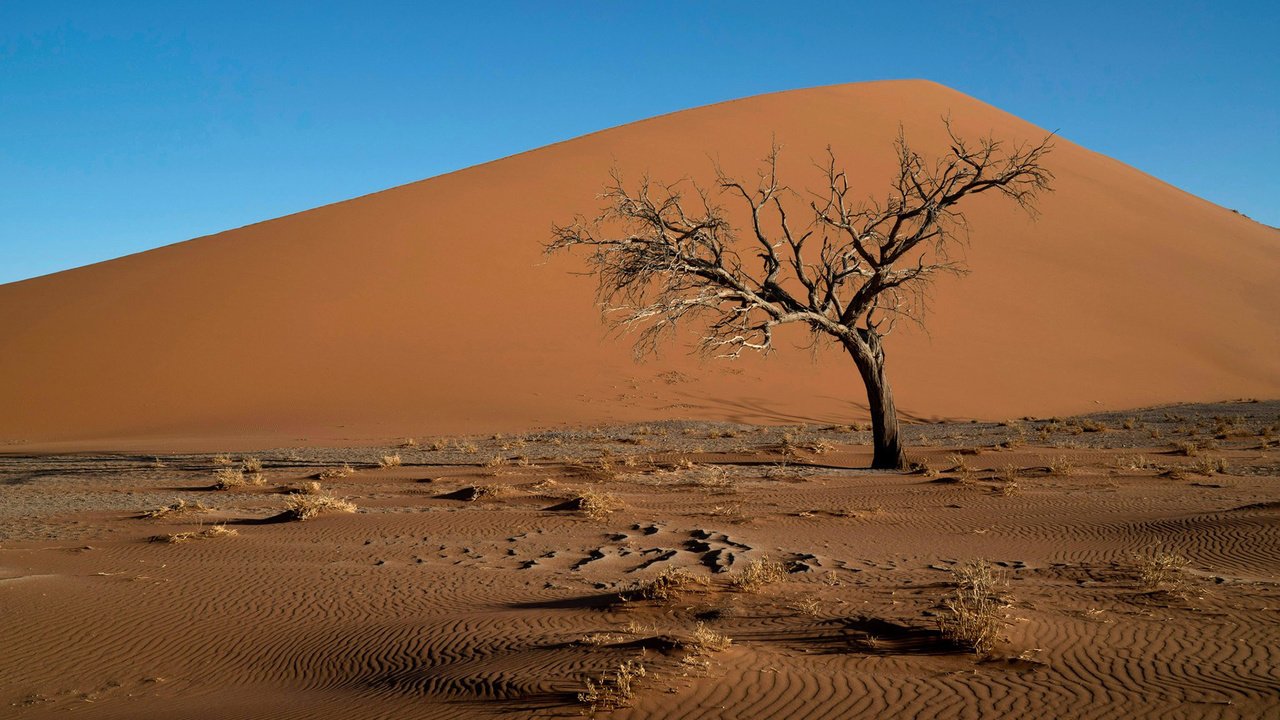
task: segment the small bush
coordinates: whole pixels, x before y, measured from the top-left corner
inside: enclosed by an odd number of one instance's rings
[[[229,490],[241,487],[247,486],[249,483],[242,470],[225,467],[214,472],[214,488],[220,490]]]
[[[781,581],[786,575],[785,567],[779,562],[770,560],[768,556],[751,562],[742,570],[732,575],[729,580],[730,586],[740,591],[753,592],[767,585]]]
[[[701,655],[713,652],[719,652],[725,650],[732,644],[732,639],[707,627],[700,621],[689,639],[680,641],[680,645],[695,654]]]
[[[233,528],[229,528],[224,524],[218,524],[199,531],[191,531],[153,536],[150,541],[171,544],[177,544],[192,541],[234,536],[239,532]]]
[[[1068,476],[1073,472],[1074,467],[1067,457],[1063,456],[1056,456],[1050,460],[1047,467],[1050,475],[1059,476]]]
[[[401,466],[402,462],[401,456],[397,453],[393,454],[381,456],[378,461],[378,466],[381,468],[388,468]]]
[[[285,514],[292,520],[304,521],[325,512],[340,512],[351,513],[356,511],[356,506],[352,502],[326,495],[300,495],[291,496],[286,504]]]
[[[144,512],[142,517],[150,519],[156,519],[164,517],[179,516],[196,513],[202,513],[209,512],[210,508],[198,501],[190,503],[183,499],[178,499],[173,503],[163,507]]]
[[[570,500],[574,508],[593,520],[604,520],[611,514],[623,509],[623,503],[612,494],[590,490],[586,490]]]
[[[939,629],[943,636],[960,646],[980,654],[986,654],[995,647],[1004,624],[1000,610],[1003,604],[996,591],[1005,583],[986,560],[980,560],[954,567],[955,587],[953,594],[943,602],[944,611],[938,621]]]
[[[1189,561],[1178,553],[1155,546],[1135,555],[1135,560],[1138,578],[1142,586],[1150,590],[1156,590],[1168,585],[1178,587],[1183,584],[1185,571],[1189,565]]]
[[[242,459],[241,467],[245,473],[260,473],[263,469],[263,464],[260,458],[250,456]]]
[[[647,600],[666,601],[674,598],[691,588],[706,585],[705,581],[683,568],[667,568],[652,578],[638,584],[631,589],[620,593],[620,598],[626,601],[640,599]]]
[[[328,480],[344,478],[352,475],[355,471],[349,464],[345,463],[340,468],[330,468],[320,471],[316,476],[318,480]]]
[[[589,707],[591,713],[613,710],[630,706],[636,697],[636,679],[645,677],[646,671],[643,665],[631,660],[623,661],[616,669],[605,673],[598,679],[585,679],[585,689],[578,694],[578,700]]]

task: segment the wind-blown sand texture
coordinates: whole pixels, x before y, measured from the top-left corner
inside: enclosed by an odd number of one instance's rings
[[[864,396],[849,360],[835,354],[812,365],[802,350],[728,364],[701,364],[677,346],[649,365],[633,365],[627,343],[604,339],[588,278],[571,275],[579,261],[541,256],[551,225],[597,209],[595,198],[612,164],[634,179],[647,170],[659,179],[712,178],[712,157],[735,175],[750,177],[774,137],[783,144],[782,177],[797,189],[819,181],[810,164],[830,143],[865,193],[881,195],[893,168],[892,142],[900,123],[914,144],[930,152],[944,149],[943,115],[968,137],[990,132],[1011,142],[1039,140],[1046,131],[957,92],[926,81],[842,85],[759,96],[646,120],[365,197],[84,268],[0,287],[0,442],[27,449],[203,449],[381,442],[403,434],[527,431],[532,428],[684,418],[750,422],[850,422]],[[996,198],[977,198],[971,207],[970,277],[942,282],[933,293],[930,335],[904,327],[887,341],[889,377],[907,416],[996,418],[1086,412],[1170,402],[1280,396],[1280,234],[1062,138],[1047,163],[1058,179],[1037,223]]]
[[[1280,499],[1280,403],[1157,408],[1127,415],[1004,423],[912,425],[906,433],[922,466],[916,474],[859,470],[869,460],[868,432],[845,427],[666,423],[498,437],[423,438],[401,446],[259,452],[263,484],[212,491],[215,470],[238,467],[242,457],[93,455],[0,457],[0,618],[0,715],[15,718],[543,718],[580,716],[585,683],[629,661],[644,665],[629,706],[601,716],[616,718],[1256,718],[1280,714]],[[1008,584],[994,589],[1000,638],[988,656],[965,652],[939,634],[958,564],[987,558]],[[289,491],[309,484],[360,507],[292,523],[279,516]],[[686,570],[693,585],[665,599],[647,599],[636,589],[674,567]],[[775,582],[743,587],[743,569],[767,558],[785,570]],[[615,511],[589,518],[572,500],[590,493],[616,500]],[[1183,557],[1159,584],[1145,584],[1142,570],[1160,556]],[[182,542],[152,540],[218,525],[239,531]]]

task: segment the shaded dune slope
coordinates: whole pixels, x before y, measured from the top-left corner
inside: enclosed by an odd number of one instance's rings
[[[578,259],[541,256],[551,223],[597,210],[596,196],[611,164],[630,176],[710,178],[713,156],[731,173],[750,176],[774,135],[785,147],[781,172],[793,188],[820,182],[809,163],[830,143],[863,190],[880,195],[893,168],[892,141],[901,123],[912,143],[930,152],[946,149],[940,117],[949,114],[960,133],[1037,141],[1045,131],[957,92],[929,82],[905,81],[836,86],[759,96],[658,117],[334,205],[51,276],[0,286],[0,441],[13,447],[178,446],[354,441],[398,435],[520,430],[538,426],[686,417],[751,421],[847,422],[862,415],[863,392],[846,358],[788,350],[735,363],[698,361],[676,345],[648,364],[633,364],[628,342],[606,338]],[[1047,163],[1058,178],[1037,222],[994,198],[976,198],[968,214],[973,227],[968,277],[941,282],[933,291],[928,333],[902,327],[888,341],[890,377],[906,415],[997,418],[1280,393],[1280,282],[1280,234],[1063,139]]]

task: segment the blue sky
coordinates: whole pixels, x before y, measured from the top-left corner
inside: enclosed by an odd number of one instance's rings
[[[895,78],[928,78],[956,88],[1190,191],[1275,226],[1280,220],[1280,2],[887,3],[883,2],[522,3],[366,2],[73,2],[0,0],[0,284],[228,229],[409,182],[645,117],[746,95],[825,84]]]

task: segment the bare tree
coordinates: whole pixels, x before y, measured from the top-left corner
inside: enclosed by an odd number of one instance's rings
[[[988,136],[972,144],[957,135],[946,121],[951,148],[931,162],[911,148],[901,130],[895,143],[899,168],[884,199],[858,197],[829,147],[821,169],[825,186],[802,197],[781,184],[777,174],[778,145],[771,148],[755,183],[744,183],[716,168],[718,193],[740,201],[751,216],[750,239],[742,243],[712,193],[693,184],[696,199],[686,202],[681,183],[660,185],[645,177],[634,191],[627,190],[616,168],[601,197],[609,203],[597,218],[554,227],[548,252],[584,246],[590,248],[589,265],[598,282],[598,298],[607,319],[620,329],[638,330],[637,355],[655,350],[659,341],[683,321],[696,321],[704,328],[699,347],[706,354],[734,358],[746,351],[772,352],[775,327],[794,322],[808,327],[815,343],[825,339],[839,343],[852,358],[865,384],[873,423],[874,468],[903,468],[905,460],[895,405],[885,370],[883,339],[903,317],[919,323],[925,309],[925,290],[936,275],[966,271],[953,251],[968,240],[968,223],[957,206],[969,196],[992,191],[1010,199],[1034,217],[1037,194],[1050,190],[1052,175],[1043,165],[1052,135],[1034,144],[1010,145]],[[786,206],[802,205],[805,223],[794,228]]]

